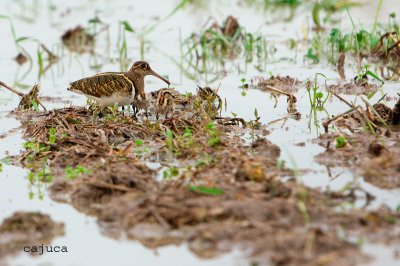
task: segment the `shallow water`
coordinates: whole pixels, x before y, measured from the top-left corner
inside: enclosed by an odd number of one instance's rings
[[[216,87],[221,83],[219,92],[222,99],[227,98],[228,106],[224,113],[229,116],[233,112],[246,120],[254,118],[254,108],[258,110],[262,122],[267,124],[286,115],[286,97],[280,97],[278,105],[274,110],[274,99],[267,93],[252,89],[246,90],[246,96],[241,95],[240,78],[250,79],[257,76],[267,76],[270,71],[276,75],[290,75],[302,81],[314,78],[315,73],[320,72],[333,79],[339,78],[333,67],[304,65],[303,56],[306,45],[300,44],[298,53],[288,51],[283,40],[304,36],[311,23],[310,12],[303,6],[296,10],[296,16],[289,24],[280,20],[279,9],[275,12],[261,10],[257,8],[242,8],[239,4],[221,0],[200,6],[188,6],[160,24],[146,39],[151,43],[145,46],[145,58],[159,74],[168,75],[175,88],[182,92],[195,92],[196,84],[205,85],[204,76],[195,81],[186,77],[176,63],[180,61],[179,34],[184,37],[199,29],[209,17],[218,18],[219,22],[228,15],[232,14],[237,17],[240,23],[251,32],[258,30],[269,37],[279,51],[270,59],[278,63],[268,64],[264,73],[260,73],[249,65],[245,74],[234,70],[210,85]],[[119,71],[118,52],[115,46],[118,30],[118,20],[128,20],[137,32],[163,17],[175,7],[178,1],[133,1],[129,4],[124,1],[80,1],[57,2],[55,11],[50,11],[46,3],[55,5],[55,1],[41,2],[36,10],[30,8],[35,1],[1,1],[0,14],[7,14],[13,18],[17,36],[33,36],[57,52],[60,46],[60,37],[65,30],[80,24],[85,26],[98,10],[100,18],[110,25],[110,46],[104,35],[99,35],[97,46],[98,56],[76,55],[65,50],[62,59],[51,67],[40,81],[42,96],[61,97],[63,101],[44,102],[48,108],[64,107],[71,105],[85,105],[86,98],[66,91],[69,82],[102,71]],[[70,251],[68,255],[48,254],[34,258],[24,254],[9,259],[10,265],[79,265],[92,263],[94,256],[99,265],[172,265],[204,265],[246,265],[240,252],[236,251],[212,260],[201,260],[187,250],[186,246],[169,246],[153,251],[136,242],[111,239],[101,234],[94,218],[88,217],[68,205],[56,203],[48,197],[44,188],[30,187],[26,177],[28,170],[4,164],[0,176],[0,222],[6,217],[19,210],[36,210],[50,215],[55,221],[64,222],[66,227],[66,235],[53,240],[53,245],[66,245]],[[298,121],[291,119],[274,123],[268,128],[271,132],[268,139],[281,147],[281,157],[288,167],[313,170],[299,177],[307,186],[318,188],[337,190],[354,180],[366,191],[377,197],[370,207],[378,207],[383,203],[394,209],[400,204],[400,190],[383,190],[370,185],[347,170],[339,168],[331,169],[333,178],[329,176],[326,168],[313,161],[313,157],[325,149],[309,141],[323,132],[323,128],[314,126],[306,90],[302,89],[296,93],[298,110],[302,115],[302,119]],[[0,135],[6,135],[0,139],[0,157],[19,154],[24,141],[21,137],[20,123],[7,114],[17,106],[19,97],[0,88]],[[22,75],[27,71],[28,63],[20,68],[12,59],[17,54],[7,22],[0,19],[0,34],[2,38],[0,58],[1,80],[8,84],[22,83],[31,85],[38,81],[38,69],[37,65],[21,80]],[[350,10],[353,19],[369,28],[373,22],[371,18],[375,16],[376,1],[358,1],[366,4]],[[365,251],[377,258],[376,262],[391,266],[396,263],[385,248],[366,245]],[[131,62],[140,58],[138,35],[127,33],[128,55]],[[395,0],[383,2],[380,18],[386,23],[389,12],[400,12],[400,4]],[[343,103],[334,99],[325,105],[327,114],[334,115],[348,109]],[[396,97],[397,85],[388,83],[370,101],[375,102],[386,92],[390,96]],[[152,77],[146,79],[146,91],[155,90],[165,85]],[[32,55],[36,55],[37,43],[31,41],[23,44]],[[342,12],[339,27],[347,27],[351,24],[346,12]],[[348,78],[356,75],[356,68],[350,67],[345,70]],[[327,117],[326,112],[318,112],[318,122]],[[283,57],[294,60],[294,62],[278,61]],[[302,142],[307,143],[303,148],[294,144]],[[29,199],[29,191],[34,193],[33,199]],[[38,199],[40,189],[44,199]],[[26,8],[17,3],[27,3]],[[381,249],[386,252],[375,252]],[[94,69],[98,64],[102,67]]]

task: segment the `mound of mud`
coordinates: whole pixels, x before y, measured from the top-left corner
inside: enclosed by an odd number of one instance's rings
[[[39,246],[48,244],[56,237],[64,235],[64,223],[56,223],[47,215],[35,212],[16,212],[10,217],[6,218],[0,226],[0,259],[17,253],[23,251],[24,246],[30,246],[35,245]],[[35,255],[35,252],[30,254]]]
[[[279,76],[273,76],[267,79],[264,79],[260,80],[257,86],[260,90],[265,91],[269,91],[268,86],[270,86],[285,92],[288,93],[294,93],[298,91],[301,84],[301,82],[296,78],[295,78],[288,76],[281,76],[277,75]]]
[[[388,136],[372,135],[366,132],[358,132],[353,134],[339,133],[323,134],[317,141],[321,146],[328,147],[323,153],[316,156],[315,160],[320,163],[330,167],[341,166],[347,167],[353,170],[356,174],[364,177],[366,181],[376,186],[383,188],[391,189],[400,187],[400,144],[399,146],[400,134],[397,132],[393,132]],[[338,138],[345,140],[345,145],[342,147],[335,146]]]

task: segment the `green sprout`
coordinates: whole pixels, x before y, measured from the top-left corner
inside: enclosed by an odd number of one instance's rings
[[[69,166],[65,168],[65,178],[69,180],[72,180],[79,176],[83,174],[91,174],[92,172],[93,171],[82,166],[79,165],[74,168],[70,166]]]
[[[196,192],[200,193],[205,194],[216,196],[221,195],[225,192],[224,191],[223,189],[211,187],[199,186],[190,185],[189,187],[190,191]]]
[[[335,140],[336,144],[336,148],[342,148],[346,145],[347,141],[348,140],[344,137],[336,137]]]
[[[179,169],[176,167],[169,167],[167,170],[163,171],[163,179],[168,180],[173,179],[173,178],[178,176],[179,174]]]
[[[55,144],[56,142],[56,129],[54,128],[50,128],[49,131],[49,143],[51,144]]]
[[[214,147],[218,145],[221,141],[220,136],[219,138],[220,133],[217,129],[214,123],[213,122],[209,122],[206,127],[206,129],[208,133],[209,137],[208,140],[208,144],[212,147]]]

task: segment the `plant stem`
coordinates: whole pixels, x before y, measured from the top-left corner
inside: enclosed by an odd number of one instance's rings
[[[382,4],[382,2],[384,1],[380,0],[379,1],[377,9],[374,23],[372,32],[375,33],[376,31],[378,19],[378,17]]]

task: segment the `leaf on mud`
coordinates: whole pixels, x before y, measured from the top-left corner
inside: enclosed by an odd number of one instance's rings
[[[222,189],[210,187],[198,186],[190,185],[190,191],[204,193],[202,194],[217,195],[222,195],[224,192],[224,190]]]

